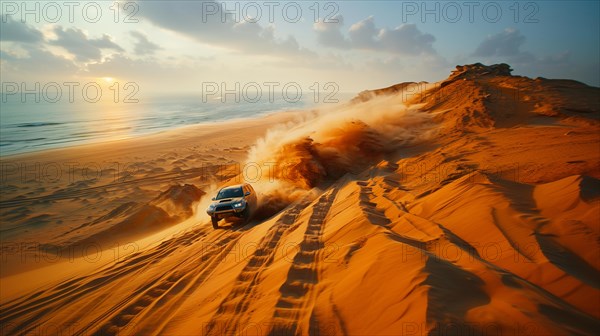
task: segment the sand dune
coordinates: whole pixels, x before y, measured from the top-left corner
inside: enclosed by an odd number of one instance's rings
[[[87,193],[91,205],[102,195],[108,199],[102,209],[86,208],[75,213],[92,217],[76,224],[86,224],[78,242],[103,233],[103,242],[132,224],[147,234],[135,242],[136,249],[90,262],[84,258],[44,264],[44,268],[16,266],[3,276],[0,321],[3,334],[63,333],[67,334],[256,335],[472,335],[523,335],[596,334],[600,327],[600,158],[599,89],[571,81],[512,77],[508,65],[485,66],[478,64],[459,67],[449,78],[438,83],[410,83],[363,93],[345,106],[302,114],[302,119],[278,119],[267,127],[258,122],[245,128],[249,132],[234,151],[236,158],[226,157],[227,149],[205,145],[216,135],[209,130],[184,140],[205,147],[195,153],[215,165],[219,156],[273,166],[273,174],[252,182],[261,196],[261,210],[250,224],[226,223],[223,229],[213,230],[203,211],[215,187],[243,180],[231,164],[219,170],[220,180],[177,179],[185,188],[128,182],[117,196],[90,182],[70,187],[75,196]],[[27,213],[32,201],[58,202],[63,198],[47,192],[1,201],[3,219],[23,213],[38,226],[38,234],[65,234],[47,221],[60,206],[40,205]],[[149,162],[165,158],[159,166],[168,172],[179,159],[194,168],[192,153],[139,153]],[[153,164],[147,164],[145,179],[162,180],[164,172],[151,173]],[[161,228],[152,231],[141,227],[149,219]],[[25,221],[17,220],[2,230],[14,230]],[[147,195],[135,199],[126,195]]]

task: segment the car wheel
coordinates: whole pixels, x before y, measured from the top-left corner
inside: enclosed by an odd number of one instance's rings
[[[218,223],[218,219],[215,217],[211,217],[212,225],[214,229],[218,229],[219,228]]]
[[[246,224],[250,221],[250,212],[248,208],[246,208],[241,214],[241,218],[243,219],[243,223]]]

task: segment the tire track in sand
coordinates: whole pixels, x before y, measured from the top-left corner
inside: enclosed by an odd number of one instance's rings
[[[201,335],[232,335],[238,333],[241,326],[242,319],[250,304],[255,298],[255,286],[258,282],[263,271],[271,264],[274,259],[277,248],[282,238],[297,227],[296,219],[302,211],[309,203],[306,198],[304,198],[288,208],[266,233],[259,243],[253,255],[238,276],[232,290],[222,302],[211,320],[202,331]]]
[[[34,315],[37,311],[59,307],[66,303],[71,303],[87,294],[115,284],[129,274],[135,272],[141,272],[150,267],[158,260],[162,259],[175,251],[180,243],[195,239],[199,239],[209,232],[205,227],[190,231],[164,242],[145,253],[135,252],[112,264],[88,275],[76,278],[50,288],[40,290],[13,300],[0,306],[0,323],[13,325],[14,321],[30,315]],[[29,326],[37,320],[29,318]]]
[[[309,334],[310,329],[318,329],[318,321],[316,315],[312,314],[312,310],[316,296],[315,287],[319,282],[324,246],[322,237],[325,221],[337,193],[338,189],[334,189],[327,194],[322,195],[313,207],[313,211],[307,225],[303,240],[299,245],[300,249],[294,258],[285,282],[280,288],[281,295],[276,305],[273,317],[273,327],[269,335],[284,335]]]
[[[70,317],[74,325],[81,325],[79,319],[84,315],[91,314],[100,315],[74,334],[89,334],[97,331],[97,327],[103,323],[133,300],[140,298],[145,294],[150,294],[147,298],[151,298],[161,292],[166,290],[171,282],[175,283],[180,277],[174,272],[161,273],[157,276],[152,276],[145,282],[107,310],[99,312],[98,308],[104,297],[109,297],[114,290],[118,291],[122,283],[132,273],[141,274],[152,271],[154,265],[178,250],[183,246],[189,246],[194,242],[200,240],[214,231],[205,226],[184,232],[148,250],[137,252],[127,256],[123,259],[88,275],[75,278],[64,283],[23,296],[6,303],[0,308],[0,324],[5,325],[15,326],[13,331],[25,334],[37,327],[45,322],[39,312],[57,310],[61,306],[74,304],[89,295],[101,292],[106,293],[99,296],[100,302],[94,298],[93,302],[82,307]],[[171,268],[175,270],[189,260],[185,260]],[[205,255],[205,264],[210,263],[211,259]]]
[[[173,267],[149,285],[140,290],[134,295],[126,298],[98,318],[90,325],[86,327],[82,334],[87,334],[86,330],[95,330],[94,335],[114,335],[124,333],[138,333],[142,332],[135,323],[129,324],[137,318],[141,318],[146,314],[151,314],[154,307],[160,308],[160,313],[154,314],[152,321],[154,325],[159,324],[163,326],[167,323],[170,316],[169,309],[162,309],[166,306],[173,307],[186,298],[186,293],[192,292],[197,288],[213,273],[216,268],[230,253],[242,236],[242,232],[238,229],[234,231],[226,231],[217,237],[218,243],[205,253],[203,252],[195,258],[188,258]]]

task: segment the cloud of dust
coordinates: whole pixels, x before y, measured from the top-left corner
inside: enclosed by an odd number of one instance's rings
[[[265,168],[260,181],[252,183],[259,194],[260,200],[259,214],[266,216],[275,213],[294,201],[306,195],[308,191],[325,181],[336,179],[349,172],[359,172],[384,158],[386,154],[397,152],[401,147],[424,142],[435,137],[437,128],[429,114],[419,111],[420,105],[406,106],[402,101],[404,95],[396,94],[389,96],[380,96],[364,102],[321,109],[294,123],[273,128],[251,148],[246,164],[251,164]]]

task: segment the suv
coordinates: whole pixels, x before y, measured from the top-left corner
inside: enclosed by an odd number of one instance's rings
[[[207,213],[211,218],[213,228],[217,229],[219,220],[225,218],[234,216],[245,220],[249,220],[252,211],[256,210],[257,200],[256,193],[250,184],[245,183],[243,184],[225,187],[219,190],[216,197],[212,198],[213,203],[211,203],[207,209]]]

